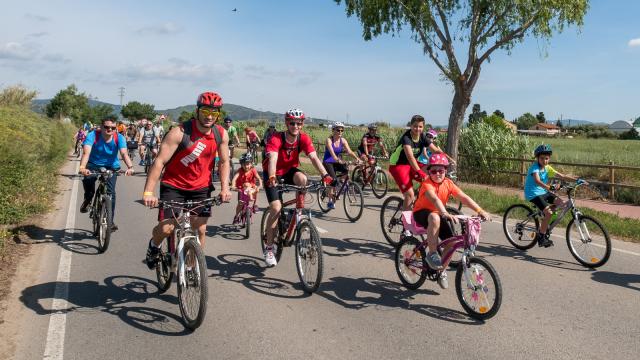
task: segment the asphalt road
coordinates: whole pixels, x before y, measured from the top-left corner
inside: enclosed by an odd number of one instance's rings
[[[458,358],[637,359],[640,347],[640,246],[615,240],[610,263],[595,271],[581,267],[571,256],[561,238],[556,238],[555,248],[520,251],[510,246],[503,235],[499,218],[484,224],[478,254],[489,260],[499,272],[504,293],[502,307],[495,317],[483,323],[469,317],[458,302],[453,285],[454,271],[450,271],[450,289],[443,290],[428,280],[418,292],[402,288],[394,269],[392,248],[383,240],[377,215],[382,202],[366,192],[364,214],[357,223],[349,223],[341,208],[314,219],[324,241],[324,280],[317,293],[307,296],[300,288],[291,247],[286,249],[277,268],[265,268],[258,239],[259,219],[253,225],[252,238],[245,240],[231,224],[235,202],[216,208],[208,226],[205,251],[209,278],[208,312],[204,323],[196,332],[188,332],[181,323],[175,284],[166,294],[156,295],[155,274],[142,263],[157,210],[150,210],[135,202],[142,193],[144,175],[118,178],[116,222],[121,229],[113,234],[108,252],[98,255],[88,216],[78,211],[83,189],[79,185],[74,203],[73,179],[64,178],[61,205],[46,227],[33,229],[29,235],[42,247],[28,279],[15,295],[18,300],[13,309],[15,359],[84,359],[215,358],[369,359]],[[71,175],[78,162],[70,160],[63,173]],[[265,196],[261,194],[261,206],[265,207]],[[59,270],[67,264],[69,272]]]

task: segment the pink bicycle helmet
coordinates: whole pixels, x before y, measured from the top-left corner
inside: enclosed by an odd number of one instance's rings
[[[449,166],[449,162],[446,156],[442,153],[435,153],[430,156],[428,166],[429,167],[438,165],[447,167]]]
[[[430,137],[435,139],[437,136],[437,132],[433,129],[429,129],[426,133],[427,136],[431,136]]]

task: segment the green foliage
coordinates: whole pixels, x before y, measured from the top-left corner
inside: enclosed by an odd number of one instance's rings
[[[179,116],[178,118],[178,122],[183,122],[195,117],[195,113],[194,111],[188,112],[190,111],[182,111]]]
[[[530,113],[528,112],[515,119],[515,122],[519,130],[528,130],[532,127],[536,125],[539,121]]]
[[[557,120],[556,125],[557,126],[562,129],[563,127],[564,129],[564,125],[562,121],[561,120]]]
[[[50,117],[60,119],[66,117],[70,118],[77,124],[83,123],[82,116],[87,110],[89,106],[87,96],[83,93],[79,93],[77,88],[73,83],[65,89],[59,91],[45,108],[45,113]]]
[[[616,138],[615,134],[609,130],[607,126],[597,125],[579,125],[581,126],[571,127],[572,131],[577,134],[589,138],[597,139],[600,138]]]
[[[640,136],[635,128],[631,128],[630,130],[619,135],[619,138],[623,140],[640,140]]]
[[[0,93],[0,106],[17,106],[26,107],[30,106],[32,101],[37,95],[37,91],[33,91],[29,90],[22,85],[14,85],[3,89]]]
[[[638,117],[638,119],[637,117],[633,123],[634,127],[640,127],[640,117]]]
[[[99,124],[105,117],[110,116],[116,116],[113,111],[113,107],[109,105],[104,104],[100,104],[92,107],[91,106],[87,107],[83,113],[82,116],[83,121],[89,121],[93,124]]]
[[[57,179],[54,175],[65,158],[67,152],[70,148],[74,131],[73,126],[65,125],[58,121],[48,119],[31,111],[27,111],[22,107],[12,107],[0,107],[0,224],[13,224],[21,221],[30,215],[43,212],[49,208],[54,198]]]
[[[503,119],[506,119],[505,115],[501,110],[497,109],[492,113],[495,115]]]
[[[546,123],[546,118],[543,112],[539,112],[536,116],[538,123]]]
[[[121,112],[122,116],[132,121],[140,120],[144,118],[152,120],[154,119],[156,114],[154,109],[154,105],[141,103],[137,101],[133,101],[128,103],[122,107]]]
[[[475,103],[472,108],[472,112],[469,114],[468,121],[470,125],[473,124],[483,121],[483,119],[487,117],[487,115],[486,111],[481,111],[481,107],[480,104]]]
[[[510,130],[504,122],[504,119],[494,113],[486,117],[482,120],[484,123],[489,125],[498,131],[510,131]]]
[[[510,131],[496,131],[496,127],[484,122],[469,125],[462,132],[460,142],[460,153],[466,155],[459,160],[458,175],[461,180],[481,183],[517,185],[517,178],[507,174],[500,174],[505,171],[519,171],[519,164],[512,161],[489,159],[493,157],[520,158],[530,154],[531,150],[530,142],[528,137],[515,134]]]

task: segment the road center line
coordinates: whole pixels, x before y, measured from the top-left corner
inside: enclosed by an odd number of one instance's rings
[[[65,311],[68,307],[68,284],[70,276],[70,269],[72,252],[64,249],[60,247],[60,257],[56,282],[51,309],[53,313],[50,318],[44,354],[42,359],[53,360],[62,360],[64,355],[64,345],[66,326],[66,313]],[[73,236],[72,230],[75,228],[75,207],[77,199],[78,186],[78,182],[75,178],[73,181],[70,201],[65,228],[64,241],[72,240]],[[75,167],[75,173],[78,173],[79,161]]]

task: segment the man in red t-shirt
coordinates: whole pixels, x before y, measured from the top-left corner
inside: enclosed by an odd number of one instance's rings
[[[330,183],[332,179],[327,173],[316,153],[311,138],[301,131],[304,124],[305,116],[301,109],[291,109],[285,114],[286,131],[273,134],[265,146],[266,157],[262,162],[265,191],[269,205],[269,215],[266,232],[266,245],[264,255],[267,265],[272,266],[278,265],[274,254],[276,250],[273,241],[275,228],[279,217],[282,204],[282,200],[276,186],[281,179],[287,184],[302,186],[307,184],[307,177],[302,171],[298,169],[300,152],[305,152],[326,183]]]
[[[216,124],[221,115],[222,99],[216,92],[206,92],[199,95],[197,102],[196,117],[171,130],[164,138],[160,151],[149,172],[143,194],[144,204],[151,207],[158,205],[158,199],[154,193],[158,180],[160,180],[160,200],[181,202],[203,200],[212,197],[211,175],[215,160],[216,152],[219,153],[221,186],[220,198],[227,203],[231,197],[229,186],[229,166],[228,135],[221,126]],[[147,252],[146,263],[151,270],[156,264],[159,252],[159,247],[163,240],[172,234],[176,223],[173,217],[173,208],[160,208],[158,225],[154,228]],[[211,206],[197,208],[190,224],[197,230],[200,242],[204,248],[206,224],[211,214]],[[220,144],[216,138],[216,130],[219,135]]]

